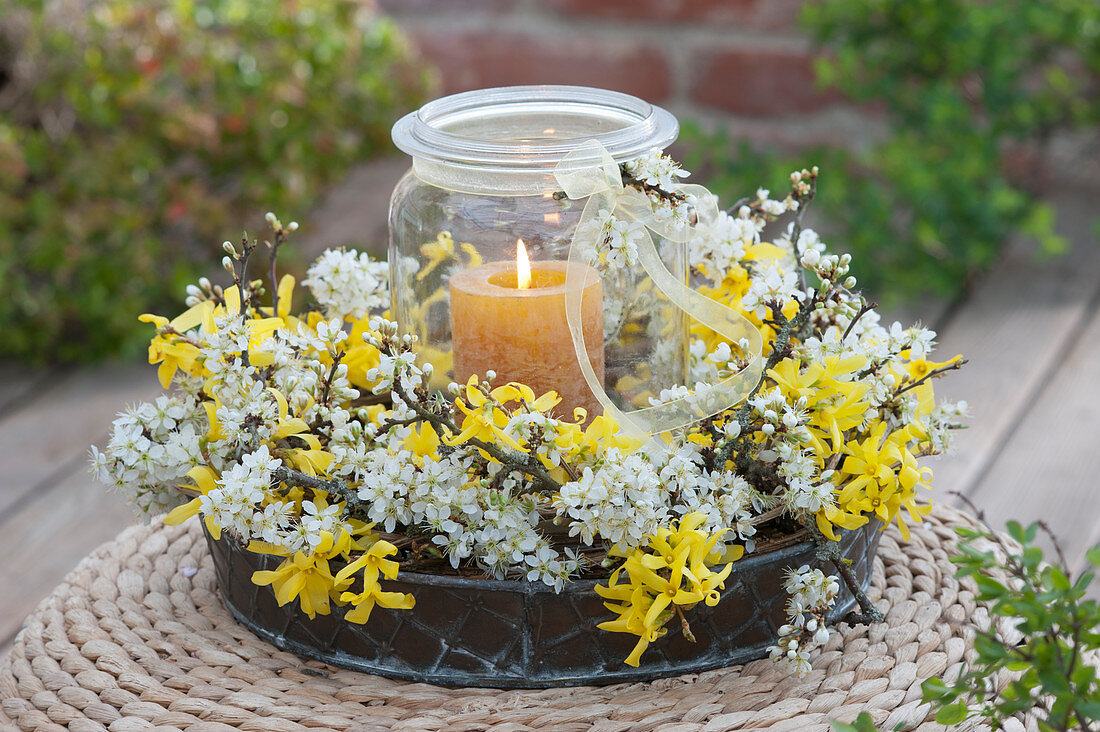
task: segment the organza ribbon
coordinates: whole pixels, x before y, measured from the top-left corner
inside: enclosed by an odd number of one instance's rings
[[[625,430],[636,435],[652,435],[686,426],[735,406],[749,395],[760,379],[763,363],[761,355],[763,346],[761,332],[740,313],[693,290],[666,269],[650,233],[684,246],[698,234],[693,226],[676,227],[657,219],[648,198],[636,188],[624,186],[618,165],[601,144],[589,139],[564,157],[555,168],[554,177],[570,200],[587,199],[570,248],[566,280],[566,314],[576,356],[588,386],[608,414]],[[655,405],[624,412],[613,403],[589,362],[582,327],[582,293],[596,273],[585,265],[585,252],[598,251],[602,236],[602,212],[610,212],[618,219],[643,223],[645,232],[637,239],[638,262],[658,290],[692,318],[736,344],[746,341],[748,347],[741,350],[749,365],[722,381],[695,387],[689,395]],[[680,185],[675,188],[695,203],[698,221],[713,220],[717,215],[717,201],[703,185]]]

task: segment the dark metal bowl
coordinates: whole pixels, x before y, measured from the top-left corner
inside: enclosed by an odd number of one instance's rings
[[[807,541],[770,552],[750,554],[736,562],[716,607],[700,604],[686,613],[697,642],[686,641],[677,622],[669,622],[667,635],[648,646],[637,669],[623,663],[638,639],[633,635],[598,630],[596,624],[613,617],[594,590],[595,580],[574,581],[559,594],[539,582],[476,579],[404,572],[394,581],[384,582],[384,590],[410,593],[417,599],[413,610],[388,610],[377,606],[364,626],[343,621],[344,609],[333,605],[331,615],[308,619],[295,601],[279,608],[272,589],[252,584],[253,571],[278,567],[280,558],[250,552],[231,539],[214,540],[207,534],[222,597],[235,618],[261,637],[280,648],[342,667],[392,678],[450,686],[479,686],[503,688],[540,688],[576,685],[598,685],[668,677],[741,663],[764,656],[785,620],[786,591],[782,588],[784,569],[806,564],[832,570],[816,559],[813,543]],[[844,533],[841,549],[864,589],[868,585],[880,535],[877,520],[861,529]],[[844,586],[831,616],[838,617],[853,608],[855,599]]]

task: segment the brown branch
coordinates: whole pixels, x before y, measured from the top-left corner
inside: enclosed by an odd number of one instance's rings
[[[841,339],[842,343],[850,334],[861,317],[877,307],[877,302],[868,303],[864,300],[862,300],[860,309],[853,317],[843,334]]]
[[[319,400],[319,403],[325,406],[328,406],[330,395],[331,386],[335,378],[335,374],[342,359],[346,354],[342,349],[334,355],[332,364],[323,385]]]
[[[806,526],[810,531],[818,548],[817,555],[819,559],[830,561],[836,568],[846,586],[855,598],[862,612],[852,611],[845,617],[845,621],[851,624],[868,624],[883,622],[884,618],[883,612],[875,606],[860,586],[854,574],[839,549],[839,542],[826,539],[817,527],[809,524]]]
[[[379,394],[368,393],[353,400],[351,404],[351,408],[358,408],[382,404],[392,404],[389,391]]]
[[[735,417],[741,427],[741,434],[736,438],[731,438],[716,450],[715,465],[720,470],[730,458],[748,438],[746,431],[751,410],[750,401],[762,388],[767,372],[790,354],[790,339],[808,320],[821,293],[806,299],[795,316],[780,328],[773,343],[772,351],[762,371],[761,378],[743,402]]]
[[[272,290],[272,317],[278,317],[278,307],[279,301],[277,271],[276,267],[278,250],[281,245],[286,239],[285,231],[281,228],[275,230],[274,243],[268,242],[270,253],[270,278]]]
[[[748,522],[749,524],[754,526],[762,524],[770,520],[778,517],[782,515],[785,509],[782,507],[777,507],[753,517]]]
[[[419,416],[415,416],[410,418],[400,419],[394,419],[386,416],[386,421],[379,429],[374,438],[379,439],[388,433],[392,429],[403,426],[410,426],[425,421]]]
[[[913,382],[898,388],[893,395],[895,399],[902,394],[916,387],[932,378],[937,377],[949,371],[956,370],[968,363],[968,360],[962,359],[946,366],[935,369]]]
[[[178,337],[178,339],[196,347],[201,347],[202,343],[198,340],[187,336],[171,326],[172,325],[165,325],[160,328],[160,333],[163,335],[173,335]]]
[[[247,278],[247,270],[248,262],[255,248],[255,242],[249,240],[246,232],[241,239],[242,252],[237,259],[239,269],[235,268],[234,275],[234,282],[237,286],[241,305],[241,312],[246,318],[251,304],[251,290]]]
[[[696,642],[696,638],[691,630],[690,625],[680,605],[674,604],[675,609],[681,624],[681,630],[684,638],[690,642],[694,643]]]
[[[796,265],[801,289],[806,292],[806,279],[805,275],[806,269],[801,263],[797,245],[798,240],[802,231],[802,221],[806,211],[816,195],[817,177],[815,173],[810,179],[810,189],[804,198],[794,192],[799,203],[799,207],[794,219],[790,237],[793,252],[798,261]]]
[[[283,466],[272,468],[271,477],[279,482],[283,482],[313,490],[319,490],[331,494],[335,494],[345,501],[348,507],[360,505],[357,493],[352,490],[343,479],[336,477],[328,479],[320,478]]]
[[[505,449],[472,436],[464,443],[482,450],[503,465],[505,470],[520,472],[528,476],[545,492],[555,492],[561,489],[561,484],[554,480],[535,456]],[[399,375],[393,382],[390,390],[424,421],[441,428],[440,432],[449,432],[454,435],[460,434],[461,430],[449,415],[437,413],[426,407],[417,399],[410,397],[401,384]]]
[[[731,206],[726,209],[725,213],[731,217],[735,217],[740,208],[751,203],[751,199],[748,197],[742,197],[733,203]]]

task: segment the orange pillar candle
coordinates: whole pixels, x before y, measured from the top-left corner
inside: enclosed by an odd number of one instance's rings
[[[560,261],[535,261],[524,271],[527,262],[521,239],[517,244],[517,262],[493,262],[457,272],[450,279],[450,303],[455,382],[465,383],[473,373],[483,378],[490,369],[497,374],[494,384],[517,382],[529,385],[537,396],[553,390],[562,398],[554,413],[572,418],[573,408],[586,408],[589,420],[603,410],[589,388],[580,369],[566,319],[566,275],[570,267],[583,267],[579,280],[585,284],[582,296],[581,320],[588,359],[600,383],[604,376],[602,286],[599,276],[588,266]]]

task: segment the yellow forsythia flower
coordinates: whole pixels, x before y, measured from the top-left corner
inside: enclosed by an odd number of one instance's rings
[[[640,636],[637,644],[625,661],[629,666],[638,666],[641,655],[651,642],[665,634],[664,624],[671,618],[673,605],[688,609],[701,601],[710,606],[716,605],[725,581],[732,568],[732,561],[716,572],[709,568],[722,560],[722,554],[714,549],[728,529],[709,534],[698,529],[708,517],[700,512],[692,512],[682,517],[674,529],[665,528],[648,537],[648,544],[636,548],[629,554],[611,554],[625,557],[625,561],[610,577],[607,587],[597,585],[595,589],[599,595],[614,602],[605,603],[606,608],[619,615],[618,619],[601,623],[596,627],[612,632],[624,632]],[[737,560],[743,553],[743,547],[737,547],[729,556]],[[624,571],[630,581],[623,583],[618,581]]]
[[[351,537],[344,531],[337,541],[330,532],[321,532],[322,540],[315,550],[309,554],[299,551],[287,557],[279,567],[272,571],[261,570],[253,573],[252,582],[259,586],[273,586],[279,607],[297,598],[304,613],[312,620],[317,614],[326,615],[330,613],[330,593],[342,588],[330,572],[329,561],[347,551],[351,544]],[[270,552],[286,556],[282,549],[265,545]]]
[[[338,573],[334,579],[337,585],[350,581],[355,572],[363,570],[364,587],[362,593],[345,592],[340,596],[341,601],[350,603],[355,607],[346,613],[345,617],[348,621],[361,624],[367,621],[375,605],[386,608],[411,609],[415,604],[415,598],[410,594],[382,591],[378,580],[380,574],[391,581],[398,576],[398,562],[384,558],[396,553],[397,549],[392,543],[382,540],[377,540],[370,549]]]
[[[875,515],[887,525],[896,519],[903,539],[908,540],[910,531],[898,512],[905,507],[914,522],[919,523],[931,509],[930,505],[917,505],[916,500],[917,488],[931,481],[931,469],[919,467],[914,456],[907,446],[913,435],[907,426],[888,435],[886,422],[879,422],[864,441],[853,440],[842,447],[845,457],[835,475],[837,506],[823,509],[817,516],[817,525],[824,535],[831,539],[837,539],[832,524],[848,529],[857,528],[867,523],[869,515]]]

